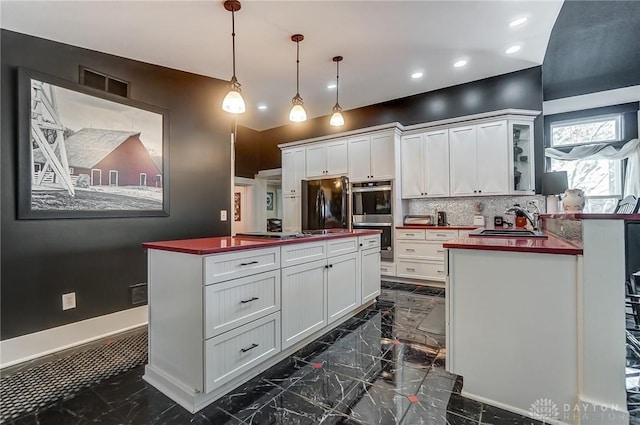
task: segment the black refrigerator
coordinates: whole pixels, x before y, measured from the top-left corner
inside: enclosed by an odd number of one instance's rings
[[[302,180],[302,231],[310,231],[337,228],[350,228],[349,185],[349,181],[346,176],[316,180]]]

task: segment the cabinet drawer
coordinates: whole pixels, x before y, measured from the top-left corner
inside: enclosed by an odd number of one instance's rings
[[[277,312],[205,341],[205,392],[209,392],[255,366],[280,351],[280,313]]]
[[[440,242],[420,241],[399,241],[397,245],[397,250],[398,258],[401,258],[417,260],[429,260],[442,261],[444,260],[445,250]]]
[[[361,245],[361,249],[378,248],[380,247],[380,235],[372,235],[370,236],[360,236],[359,238],[359,242]]]
[[[259,273],[274,270],[280,268],[280,247],[274,247],[255,250],[241,251],[224,254],[219,254],[205,257],[205,284],[210,284],[225,281]]]
[[[404,229],[402,230],[397,230],[396,233],[396,238],[398,239],[421,240],[425,240],[425,230],[415,229],[417,230],[408,230]]]
[[[331,240],[327,241],[327,256],[331,257],[344,254],[356,252],[358,249],[358,237],[351,237],[349,238],[342,238],[335,240]]]
[[[284,245],[281,247],[282,265],[283,268],[300,264],[310,262],[327,258],[327,243],[323,241],[321,242],[314,242],[290,245]]]
[[[380,267],[380,271],[381,275],[391,276],[395,276],[396,274],[396,267],[394,263],[381,262]]]
[[[205,338],[210,338],[273,312],[280,311],[280,271],[276,270],[239,279],[212,285],[205,286]]]
[[[397,276],[402,277],[439,281],[445,281],[446,275],[444,262],[425,262],[403,261],[397,261]]]
[[[454,239],[458,237],[458,230],[426,230],[426,240],[431,240],[446,241]]]
[[[463,230],[459,230],[458,233],[458,237],[467,237],[470,233],[474,231],[476,229],[467,229]]]

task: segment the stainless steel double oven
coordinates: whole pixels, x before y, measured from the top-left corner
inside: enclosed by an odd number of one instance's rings
[[[352,207],[353,229],[378,229],[382,231],[381,238],[381,259],[384,261],[393,261],[393,202],[392,181],[371,181],[373,182],[352,183]]]

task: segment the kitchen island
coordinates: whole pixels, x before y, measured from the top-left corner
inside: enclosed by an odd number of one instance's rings
[[[464,237],[443,244],[448,249],[447,304],[447,370],[464,378],[463,395],[551,423],[586,424],[628,424],[625,387],[624,217],[563,216],[553,227],[567,233],[565,239],[546,231],[547,239],[529,238]]]
[[[292,354],[322,334],[334,328],[371,304],[380,293],[380,231],[376,230],[348,231],[281,240],[223,237],[144,243],[148,253],[149,298],[149,357],[144,379],[191,412],[196,412],[239,385]]]

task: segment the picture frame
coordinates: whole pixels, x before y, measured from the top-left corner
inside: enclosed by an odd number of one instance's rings
[[[241,217],[241,193],[239,192],[235,192],[234,195],[234,221],[238,222],[242,220]]]
[[[272,192],[268,192],[266,193],[267,195],[267,211],[273,211],[274,209],[274,193]]]
[[[168,110],[88,87],[26,68],[18,68],[18,138],[17,143],[18,165],[17,219],[98,218],[169,216],[169,119]]]

